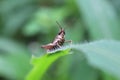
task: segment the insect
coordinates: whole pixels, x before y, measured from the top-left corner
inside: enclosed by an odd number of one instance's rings
[[[45,48],[43,49],[47,50],[47,52],[60,48],[61,48],[62,45],[66,42],[71,42],[72,44],[72,41],[70,40],[65,40],[65,31],[57,21],[56,22],[58,25],[60,29],[60,31],[55,38],[52,43],[50,43],[46,45],[42,45],[41,48]]]

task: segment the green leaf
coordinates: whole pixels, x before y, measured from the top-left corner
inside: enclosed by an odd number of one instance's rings
[[[53,31],[53,28],[51,27],[55,27],[56,29],[56,23],[55,22],[56,20],[60,21],[64,20],[64,19],[67,15],[68,14],[64,11],[68,10],[65,8],[54,8],[56,9],[51,8],[47,8],[41,7],[34,15],[30,22],[23,28],[23,34],[25,34],[27,36],[32,36],[37,34],[41,32],[41,33],[45,33],[45,34],[50,32],[52,28]]]
[[[77,0],[78,5],[82,14],[83,14],[83,18],[85,21],[88,29],[90,33],[91,39],[99,39],[103,38],[110,39],[115,39],[120,40],[120,36],[119,35],[120,33],[119,28],[120,30],[119,24],[120,26],[119,21],[119,20],[116,13],[114,7],[107,1],[109,0]]]
[[[92,65],[92,66],[101,70],[104,72],[108,73],[109,75],[113,75],[117,77],[119,77],[120,71],[120,42],[112,40],[100,40],[102,41],[98,41],[84,44],[72,45],[67,46],[62,48],[62,49],[66,49],[67,50],[58,51],[54,53],[50,54],[45,54],[47,55],[42,56],[39,58],[33,58],[32,63],[34,66],[34,67],[30,73],[28,74],[27,79],[28,80],[37,80],[41,79],[43,75],[49,67],[54,61],[60,57],[65,55],[69,53],[70,49],[74,49],[80,51],[82,51],[85,55],[90,65]]]
[[[52,53],[48,53],[43,56],[42,56],[38,58],[33,57],[32,60],[33,68],[26,78],[26,80],[41,80],[41,79],[43,75],[52,63],[62,56],[64,56],[68,54],[70,50],[71,49],[65,49],[67,50],[57,51]]]
[[[1,76],[9,79],[12,80],[23,80],[26,75],[30,69],[30,63],[29,65],[30,56],[27,54],[29,54],[25,46],[22,45],[17,43],[17,42],[14,41],[7,38],[0,38],[0,75],[3,75]]]
[[[28,20],[28,17],[29,19],[37,7],[35,6],[38,5],[34,3],[38,1],[36,0],[22,0],[18,1],[14,0],[10,1],[8,0],[4,0],[0,2],[0,14],[2,17],[2,21],[4,25],[2,26],[4,26],[2,32],[3,34],[11,36],[15,35],[20,28],[24,26],[24,24],[23,26],[24,22]],[[11,30],[12,27],[12,32]]]
[[[103,71],[116,76],[119,77],[120,71],[120,42],[116,41],[108,40],[100,40],[102,41],[98,41],[84,44],[80,45],[73,45],[70,47],[81,51],[85,53],[84,54],[86,55],[86,57],[91,65],[102,70],[103,70]]]

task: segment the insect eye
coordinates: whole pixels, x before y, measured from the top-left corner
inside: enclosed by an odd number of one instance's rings
[[[62,31],[57,34],[60,35],[61,33],[65,34],[65,31]]]
[[[63,32],[64,34],[66,33],[64,32]]]
[[[57,34],[60,35],[62,33],[60,32]]]

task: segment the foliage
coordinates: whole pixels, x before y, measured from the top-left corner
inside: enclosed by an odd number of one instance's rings
[[[45,73],[47,69],[54,61],[60,57],[65,55],[69,53],[70,50],[68,49],[69,50],[58,51],[54,53],[48,53],[45,55],[39,58],[34,58],[33,56],[32,61],[32,65],[33,63],[34,67],[30,73],[27,78],[27,80],[34,80],[32,79],[37,80],[38,80],[42,78],[43,74]]]
[[[118,80],[120,70],[119,65],[120,42],[119,44],[120,36],[120,22],[119,24],[120,18],[120,0],[18,0],[0,0],[0,80],[22,80],[29,76],[29,78],[37,76],[36,78],[39,77],[43,80],[100,80]],[[66,40],[72,40],[74,44],[70,45],[66,42],[63,49],[58,52],[59,54],[55,52],[48,57],[46,56],[50,54],[44,54],[45,50],[41,49],[40,46],[51,42],[55,37],[59,30],[58,25],[55,23],[57,19],[65,30],[66,34]],[[32,55],[38,57],[37,64],[31,65],[30,62]],[[72,49],[72,55],[66,55],[68,50],[64,49]],[[41,66],[39,65],[45,60],[49,60],[45,65]],[[37,70],[41,70],[33,73],[36,75],[32,74],[35,66],[37,66]]]
[[[75,50],[74,49],[84,52],[84,55],[85,53],[87,59],[91,65],[104,71],[105,72],[111,74],[109,75],[113,75],[119,78],[120,71],[120,67],[119,63],[120,64],[119,60],[120,58],[120,54],[118,54],[118,53],[120,49],[120,42],[107,40],[105,40],[101,41],[93,42],[89,43],[77,45],[73,45],[64,47],[62,48],[67,50],[57,50],[57,51],[52,53],[48,53],[45,55],[39,58],[34,58],[32,59],[32,63],[34,66],[34,67],[30,73],[27,78],[27,80],[40,80],[42,79],[42,75],[46,72],[46,70],[50,65],[54,61],[60,57],[61,57],[62,54],[62,56],[70,53],[69,50],[65,49],[68,48]]]

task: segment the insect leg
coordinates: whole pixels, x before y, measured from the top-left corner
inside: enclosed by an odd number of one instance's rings
[[[72,45],[72,40],[65,40],[65,42],[70,42]]]
[[[60,49],[62,47],[57,43],[57,45]]]

